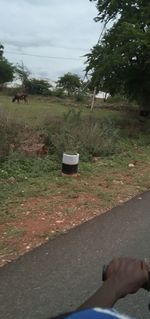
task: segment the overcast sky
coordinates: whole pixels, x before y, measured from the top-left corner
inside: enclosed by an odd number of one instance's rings
[[[33,75],[54,80],[66,72],[72,72],[81,75],[84,68],[84,58],[80,57],[87,53],[88,53],[90,49],[98,40],[101,29],[100,23],[96,23],[92,20],[98,14],[94,3],[87,0],[0,0],[0,7],[1,11],[0,22],[0,41],[5,47],[5,55],[9,61],[15,63],[23,61],[25,65],[29,68]],[[37,57],[32,55],[45,56],[43,57]],[[45,58],[48,57],[57,57],[57,59],[51,58]]]

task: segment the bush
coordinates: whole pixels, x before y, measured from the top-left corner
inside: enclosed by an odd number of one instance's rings
[[[14,87],[4,87],[2,90],[3,94],[9,96],[15,96],[17,92],[18,93],[20,91],[22,91],[22,89],[20,85],[18,85]]]
[[[86,100],[86,95],[82,93],[76,93],[75,96],[75,101],[80,102],[85,102]]]
[[[56,97],[63,98],[65,97],[65,94],[63,89],[59,88],[55,88],[52,92],[52,95]]]
[[[49,127],[49,147],[51,153],[56,153],[60,157],[64,151],[67,152],[79,152],[82,159],[88,159],[94,156],[105,156],[113,154],[116,152],[118,139],[118,134],[119,130],[115,128],[114,124],[111,120],[107,119],[97,119],[92,116],[82,118],[81,113],[74,110],[71,110],[65,114],[63,120],[59,126],[53,124],[53,126]]]
[[[51,87],[52,87],[50,83],[46,80],[33,78],[31,79],[26,80],[25,85],[26,90],[29,94],[36,95],[40,95],[47,96],[51,94]]]
[[[20,134],[21,130],[23,124],[17,122],[16,119],[12,118],[8,112],[3,108],[1,106],[0,111],[0,136],[1,140],[0,145],[0,161],[5,160],[11,151],[14,146],[14,144],[18,142],[19,132]]]
[[[4,178],[2,179],[8,178],[13,176],[14,177],[19,181],[25,180],[30,177],[39,177],[50,172],[54,172],[58,170],[59,166],[54,158],[48,156],[44,158],[31,157],[21,154],[14,152],[9,156],[8,160],[1,163],[0,168],[0,178]]]
[[[115,103],[119,104],[118,103],[120,104],[121,103],[125,104],[129,104],[129,102],[127,98],[119,94],[118,95],[110,96],[107,98],[106,102],[109,103],[113,103],[111,104]]]

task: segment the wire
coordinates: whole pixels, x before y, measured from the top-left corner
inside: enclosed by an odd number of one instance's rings
[[[5,50],[6,53],[11,54],[25,56],[29,56],[41,58],[53,59],[66,60],[80,60],[84,58],[84,56],[78,58],[64,57],[48,56],[33,54],[25,53],[21,52],[23,53],[19,52],[21,53],[18,52],[10,51]]]

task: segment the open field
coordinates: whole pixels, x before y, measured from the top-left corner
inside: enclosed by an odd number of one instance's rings
[[[11,102],[12,98],[11,96],[0,95],[0,106],[4,106],[7,110],[11,112],[12,116],[15,116],[23,120],[29,124],[40,125],[40,127],[47,116],[61,116],[71,108],[74,107],[75,109],[83,111],[83,115],[87,115],[91,114],[90,107],[90,100],[88,103],[82,102],[78,103],[70,99],[51,97],[43,97],[39,96],[35,97],[29,97],[29,103],[27,104],[20,103],[19,105]],[[114,118],[118,117],[119,118],[123,116],[117,110],[107,110],[107,108],[99,110],[100,106],[106,106],[99,98],[96,103],[96,109],[94,109],[93,115],[98,118],[105,117]]]
[[[29,156],[15,152],[10,153],[8,157],[0,163],[0,201],[1,205],[0,216],[0,232],[1,236],[0,247],[0,265],[2,265],[59,234],[102,213],[115,206],[122,203],[130,198],[147,190],[150,188],[150,138],[149,133],[150,121],[140,122],[137,115],[123,112],[95,109],[92,115],[96,120],[104,121],[109,119],[116,123],[106,135],[110,138],[117,126],[118,141],[117,147],[113,149],[111,153],[107,152],[104,144],[102,149],[98,149],[99,154],[86,159],[86,153],[82,157],[82,147],[80,152],[81,158],[78,177],[62,177],[61,172],[61,158],[49,149],[49,153],[45,157]],[[63,99],[57,99],[52,97],[46,98],[37,97],[30,99],[29,104],[11,104],[11,97],[0,96],[0,106],[7,110],[11,116],[21,122],[25,123],[29,129],[29,134],[28,139],[35,132],[47,129],[49,121],[55,124],[55,118],[63,118],[63,114],[73,108],[77,110],[82,108],[82,115],[83,119],[91,115],[90,111],[86,106]],[[106,144],[103,136],[102,143]]]

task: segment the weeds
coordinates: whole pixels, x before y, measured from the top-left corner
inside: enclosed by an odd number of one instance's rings
[[[51,173],[58,170],[59,168],[59,164],[49,156],[45,157],[46,158],[28,157],[18,153],[14,153],[9,156],[7,161],[1,163],[0,170],[0,178],[2,179],[6,179],[13,176],[18,180],[16,181],[22,181],[26,180],[30,177],[39,177],[45,175],[43,174]]]
[[[0,161],[3,161],[8,158],[9,155],[13,152],[15,145],[18,145],[20,140],[20,136],[22,135],[25,128],[25,126],[24,122],[20,121],[19,121],[14,117],[10,116],[12,115],[2,107],[0,109],[0,136],[1,140],[0,147]]]
[[[80,158],[84,160],[89,160],[93,156],[105,156],[113,154],[116,152],[117,144],[119,136],[119,130],[115,126],[113,122],[109,119],[97,119],[92,116],[87,117],[83,117],[81,111],[75,111],[74,109],[68,111],[64,116],[62,121],[59,126],[57,124],[54,128],[54,123],[49,129],[48,133],[49,137],[49,144],[50,152],[54,152],[56,154],[60,157],[64,151],[67,152],[80,152]]]
[[[25,231],[22,229],[20,229],[16,227],[12,228],[7,229],[6,233],[5,231],[5,236],[8,238],[17,238],[21,237],[25,235]]]

